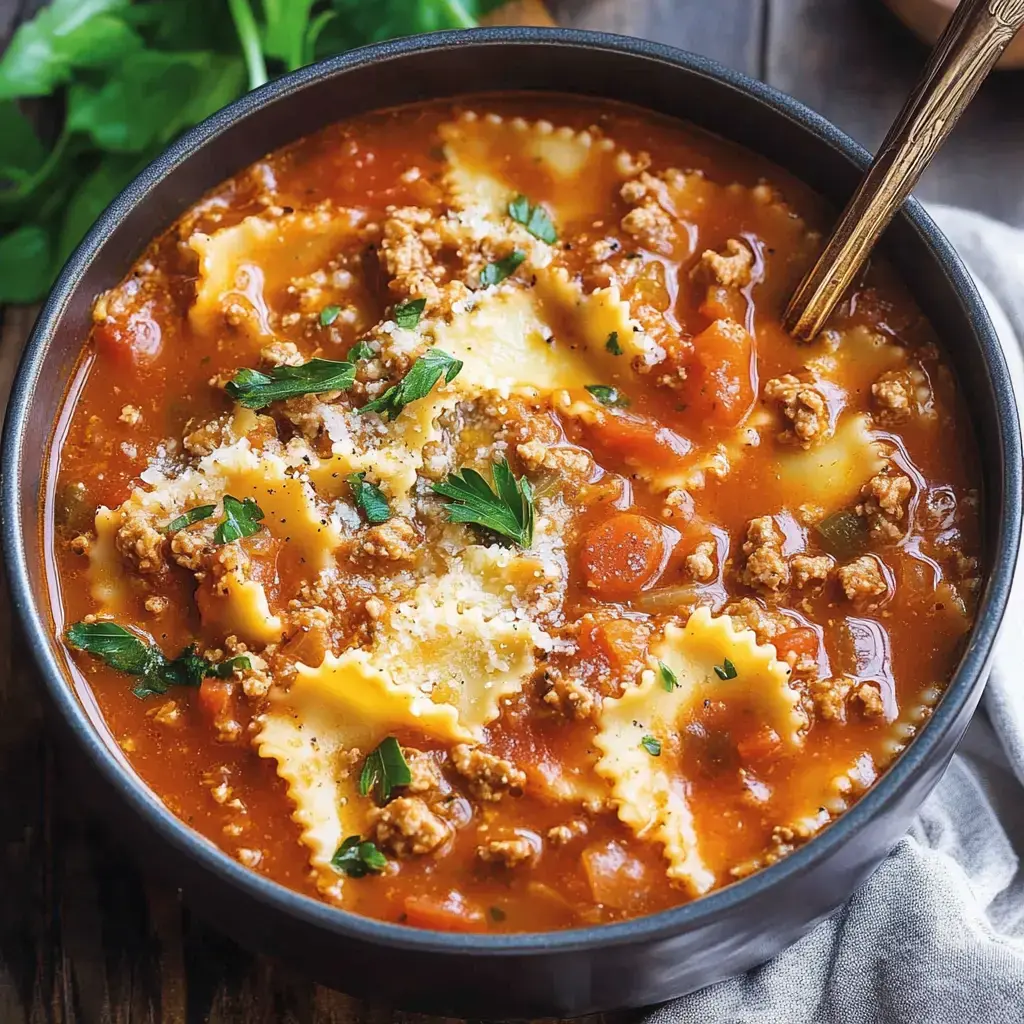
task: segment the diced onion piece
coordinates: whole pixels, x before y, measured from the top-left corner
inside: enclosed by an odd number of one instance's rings
[[[653,589],[637,596],[632,603],[632,607],[638,611],[654,614],[665,612],[669,613],[677,611],[685,606],[694,604],[698,598],[699,588],[693,584],[684,584]]]
[[[623,845],[613,840],[589,845],[581,854],[582,863],[595,902],[615,909],[628,910],[639,902],[648,886],[645,865],[629,853]]]

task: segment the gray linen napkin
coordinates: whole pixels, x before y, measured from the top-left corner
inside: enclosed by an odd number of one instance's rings
[[[1019,672],[1024,656],[1024,582],[1020,570],[999,643],[983,706],[946,773],[905,836],[868,881],[838,911],[797,944],[756,970],[652,1010],[645,1024],[946,1024],[1024,1024],[1024,757],[1024,689]],[[1010,365],[1019,402],[1024,400],[1024,233],[975,213],[937,205],[929,211],[966,260],[992,313]]]

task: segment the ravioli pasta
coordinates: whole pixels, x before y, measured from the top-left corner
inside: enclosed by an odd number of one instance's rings
[[[416,927],[523,931],[608,922],[673,907],[774,863],[810,840],[868,790],[928,720],[970,627],[980,579],[975,459],[955,390],[930,330],[883,264],[874,266],[813,346],[796,345],[779,326],[782,304],[820,244],[818,202],[780,172],[686,127],[591,101],[514,96],[415,106],[344,122],[269,156],[195,205],[100,300],[47,505],[61,636],[127,758],[168,805],[246,866],[343,908]]]

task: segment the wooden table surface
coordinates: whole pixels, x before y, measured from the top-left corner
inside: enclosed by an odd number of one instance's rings
[[[114,840],[75,808],[44,730],[36,694],[38,684],[12,622],[5,591],[0,580],[0,1024],[315,1024],[428,1020],[326,990],[292,970],[240,949],[183,907],[175,891],[139,872]],[[787,91],[830,118],[869,148],[877,144],[915,78],[926,53],[876,0],[554,0],[548,5],[562,24],[644,36],[702,53]],[[1024,71],[991,78],[918,188],[920,198],[968,206],[1019,225],[1024,224]],[[0,309],[0,401],[5,396],[33,316],[31,309]],[[0,46],[25,13],[39,0],[0,0]]]

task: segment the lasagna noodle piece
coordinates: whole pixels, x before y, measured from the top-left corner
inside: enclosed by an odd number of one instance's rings
[[[792,447],[778,450],[776,460],[778,478],[785,487],[788,502],[793,508],[805,503],[815,503],[831,510],[843,507],[856,499],[864,483],[881,470],[885,464],[878,442],[872,436],[867,415],[858,413],[842,415],[833,437],[806,450]]]
[[[198,504],[221,503],[226,493],[242,501],[253,498],[265,514],[261,524],[275,537],[296,546],[313,572],[320,572],[333,564],[333,553],[343,539],[339,522],[321,508],[310,483],[300,478],[281,454],[253,451],[248,441],[243,439],[217,449],[200,460],[198,466],[173,477],[158,477],[153,486],[137,488],[118,509],[99,508],[95,520],[97,541],[89,550],[92,596],[101,603],[101,611],[116,613],[126,600],[129,589],[124,566],[114,546],[114,536],[124,520],[134,512],[147,512],[160,526]],[[236,633],[251,643],[265,643],[280,637],[280,620],[270,612],[262,584],[229,574],[220,590],[209,594],[204,607],[204,620],[213,628]]]
[[[326,206],[312,211],[301,211],[274,218],[268,215],[248,216],[236,224],[211,233],[194,232],[186,243],[198,255],[199,271],[195,301],[189,313],[190,324],[203,334],[215,334],[223,328],[225,314],[230,310],[237,312],[237,326],[257,342],[270,340],[274,335],[269,304],[275,292],[285,287],[290,280],[324,267],[355,235],[361,218],[355,211]]]
[[[751,630],[737,630],[728,616],[713,618],[706,608],[697,609],[683,628],[669,623],[661,639],[651,647],[651,667],[642,673],[639,684],[625,691],[621,697],[604,700],[595,743],[602,755],[596,770],[612,784],[611,798],[620,819],[641,838],[661,845],[668,864],[667,875],[696,897],[714,886],[715,877],[702,860],[691,810],[687,798],[688,783],[677,763],[686,725],[697,713],[707,695],[725,703],[742,702],[777,733],[787,751],[801,747],[806,718],[799,708],[797,692],[788,683],[788,667],[777,659],[773,647],[758,644]],[[728,659],[735,668],[735,678],[723,680],[714,671]],[[662,662],[674,673],[677,684],[668,690],[657,663]],[[649,748],[653,741],[660,743],[660,753],[654,755]]]
[[[473,393],[482,391],[548,393],[560,389],[580,389],[597,381],[607,382],[630,373],[631,357],[654,363],[664,354],[641,330],[614,286],[587,293],[562,269],[537,269],[533,287],[523,288],[510,284],[478,298],[470,310],[457,314],[450,323],[433,326],[434,344],[466,364],[452,386]],[[607,352],[607,341],[614,332],[624,355],[617,357]]]
[[[329,862],[345,837],[364,833],[369,803],[357,793],[359,767],[351,753],[366,754],[395,730],[414,731],[440,741],[457,742],[473,738],[459,722],[457,710],[450,705],[436,703],[413,686],[397,684],[364,650],[355,649],[336,657],[328,654],[318,669],[299,664],[293,686],[265,716],[254,742],[260,756],[273,759],[295,807],[293,818],[300,827],[302,841],[310,849],[310,861],[323,880],[336,881]]]
[[[508,202],[518,194],[526,194],[532,202],[543,202],[551,209],[556,225],[561,226],[601,215],[614,188],[636,167],[632,156],[618,149],[613,141],[588,130],[576,131],[567,127],[557,127],[546,121],[529,122],[521,118],[504,118],[493,113],[482,116],[470,111],[439,128],[448,165],[445,179],[454,208],[478,210],[493,217],[507,216]]]

